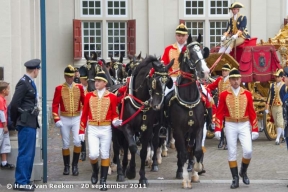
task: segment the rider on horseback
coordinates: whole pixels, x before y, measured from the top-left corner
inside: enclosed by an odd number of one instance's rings
[[[230,53],[230,52],[234,46],[238,46],[244,43],[245,39],[249,39],[251,37],[250,36],[246,27],[247,23],[247,19],[246,16],[240,14],[239,12],[240,8],[244,8],[244,7],[241,3],[237,2],[233,3],[232,3],[230,8],[228,8],[232,11],[233,15],[229,20],[228,25],[226,31],[221,38],[221,41],[223,41],[223,44],[219,51],[219,53]],[[232,38],[228,40],[225,39],[228,37]],[[232,42],[229,41],[233,40],[232,41]]]

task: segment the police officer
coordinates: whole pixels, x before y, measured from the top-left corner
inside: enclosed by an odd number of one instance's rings
[[[14,189],[17,189],[27,191],[34,191],[34,187],[30,184],[30,180],[33,167],[35,153],[36,141],[36,130],[39,126],[37,117],[39,113],[37,106],[37,89],[34,80],[39,74],[41,60],[37,59],[32,60],[28,61],[23,65],[26,67],[26,73],[19,81],[16,86],[15,91],[11,103],[11,119],[17,127],[18,133],[18,154],[15,173],[15,182]]]

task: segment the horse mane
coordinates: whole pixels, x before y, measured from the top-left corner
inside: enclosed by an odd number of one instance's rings
[[[179,64],[183,61],[184,57],[184,54],[181,50],[180,56],[179,54],[178,60]],[[186,45],[185,44],[185,46],[186,46]]]
[[[144,71],[148,74],[152,66],[153,65],[148,65],[155,61],[158,61],[159,62],[157,58],[157,57],[150,55],[142,61],[135,69],[132,74],[134,76],[136,76],[139,72],[143,70]]]

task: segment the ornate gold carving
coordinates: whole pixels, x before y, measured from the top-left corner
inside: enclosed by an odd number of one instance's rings
[[[105,91],[104,95],[102,98],[99,98],[97,92],[98,91],[94,91],[95,98],[94,96],[90,97],[89,104],[89,105],[91,112],[93,121],[96,121],[100,122],[105,121],[110,104],[110,99],[109,97],[105,97],[106,94],[107,96],[108,91]]]
[[[236,119],[241,119],[246,116],[244,116],[246,111],[247,103],[247,98],[245,94],[243,94],[244,90],[243,88],[240,88],[240,92],[239,92],[238,96],[235,96],[232,90],[230,88],[230,92],[233,94],[228,94],[226,98],[226,102],[229,113],[231,118]]]
[[[64,84],[63,85],[61,91],[61,95],[63,102],[65,110],[66,111],[62,114],[66,114],[70,116],[79,112],[80,96],[80,90],[78,86],[74,83],[73,83],[71,88],[70,89],[66,83]]]

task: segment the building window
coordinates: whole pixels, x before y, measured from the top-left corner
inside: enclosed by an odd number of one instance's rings
[[[213,15],[227,15],[229,13],[229,9],[228,8],[229,4],[228,0],[211,0],[210,3],[210,14]]]
[[[83,53],[85,53],[81,55],[88,54],[90,55],[90,53],[95,51],[100,58],[102,54],[102,35],[101,30],[102,32],[101,23],[102,22],[83,22],[82,25],[82,35],[83,48]]]
[[[125,57],[126,49],[126,22],[108,22],[108,56],[119,57],[122,55],[124,57]]]
[[[107,15],[110,16],[127,16],[127,0],[107,0]]]
[[[82,15],[85,16],[101,16],[101,0],[82,0],[81,4],[82,6]]]
[[[202,39],[204,39],[204,22],[202,21],[187,21],[185,24],[188,29],[188,34],[191,34],[192,38],[197,38],[199,33],[202,35]],[[200,43],[203,44],[203,42]]]
[[[188,15],[204,15],[204,0],[185,0],[185,14]]]
[[[210,21],[210,46],[211,48],[216,46],[221,40],[221,36],[226,32],[227,25],[227,21]]]

